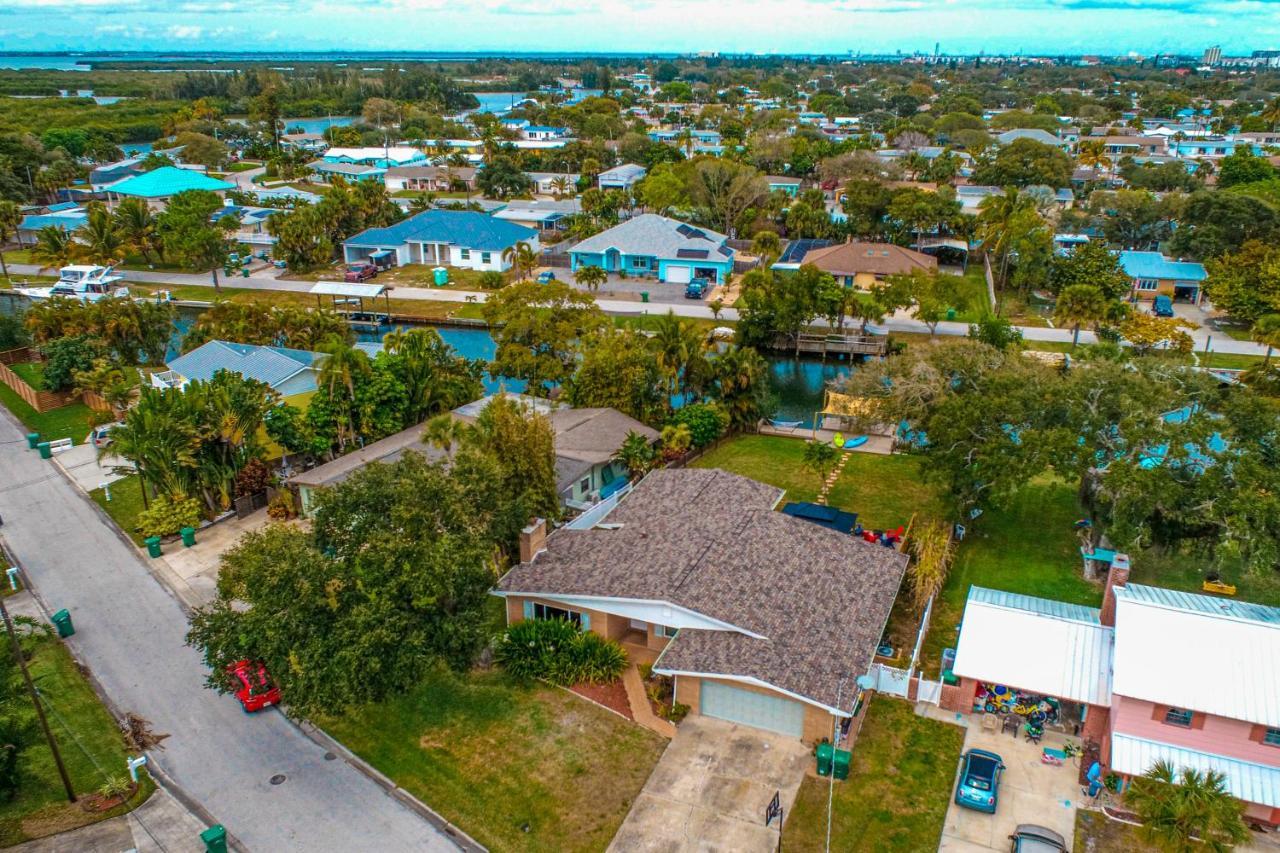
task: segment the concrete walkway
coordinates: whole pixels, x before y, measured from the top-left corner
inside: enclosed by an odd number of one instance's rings
[[[57,835],[21,844],[11,849],[20,853],[116,853],[131,849],[141,853],[202,853],[206,848],[198,836],[207,826],[163,788],[158,788],[146,802],[128,814]]]

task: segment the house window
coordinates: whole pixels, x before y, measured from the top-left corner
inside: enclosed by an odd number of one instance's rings
[[[591,480],[589,477],[581,480],[579,484],[579,489],[583,494],[590,492],[591,488]]]
[[[471,253],[469,249],[463,247],[460,254],[462,260],[470,260]]]
[[[679,629],[674,627],[659,625],[655,625],[655,632],[658,637],[669,639],[674,638],[677,634]]]
[[[1191,728],[1194,716],[1194,712],[1190,710],[1175,708],[1172,707],[1166,710],[1164,717],[1165,724],[1186,728]]]
[[[1158,288],[1158,281],[1153,279],[1138,279],[1138,289],[1141,291],[1156,291]]]
[[[482,252],[481,257],[481,264],[489,264],[491,261],[491,252]]]
[[[644,257],[631,257],[631,267],[638,269],[644,269],[648,267],[648,259]]]
[[[580,613],[566,609],[535,602],[533,606],[533,614],[535,619],[543,620],[552,619],[559,619],[571,622],[581,626],[582,619]]]
[[[1280,728],[1267,728],[1263,734],[1262,743],[1268,745],[1280,747]]]

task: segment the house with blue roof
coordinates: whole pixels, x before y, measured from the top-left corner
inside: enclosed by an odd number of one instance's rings
[[[214,340],[167,362],[168,371],[152,374],[151,384],[160,388],[182,388],[192,381],[210,381],[219,371],[227,371],[265,383],[285,399],[295,398],[299,401],[316,390],[320,362],[325,356],[321,353],[271,346],[253,345]]]
[[[200,171],[172,166],[164,166],[120,181],[106,188],[109,197],[137,197],[153,202],[162,202],[179,193],[192,190],[204,190],[221,194],[236,188],[233,183],[211,177]]]
[[[605,190],[612,189],[629,190],[646,175],[646,169],[642,166],[635,164],[624,164],[600,173],[597,178],[597,183],[600,189]]]
[[[414,264],[443,265],[486,271],[505,271],[512,266],[504,254],[518,243],[526,243],[536,252],[541,251],[536,230],[474,211],[432,209],[417,214],[388,227],[367,229],[343,242],[344,260],[349,263],[362,261],[377,251],[394,251],[398,265]]]
[[[706,278],[718,284],[723,283],[733,268],[734,250],[727,245],[727,236],[655,214],[643,214],[586,239],[574,246],[570,252],[571,266],[575,270],[585,266],[598,266],[610,273],[624,272],[629,275],[654,276],[661,282],[686,284],[695,278]]]
[[[84,227],[87,222],[88,213],[86,209],[74,203],[69,202],[49,206],[44,213],[36,213],[23,216],[16,231],[16,237],[20,245],[35,241],[39,232],[46,227],[52,226],[69,233],[73,233]]]
[[[1171,259],[1156,251],[1122,251],[1119,255],[1120,266],[1132,281],[1133,297],[1136,301],[1153,302],[1157,295],[1164,295],[1173,300],[1199,305],[1202,297],[1202,283],[1207,276],[1205,267],[1199,263]]]

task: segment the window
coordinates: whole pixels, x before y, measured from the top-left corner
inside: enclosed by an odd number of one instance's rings
[[[1263,734],[1262,743],[1268,745],[1280,747],[1280,728],[1267,728]]]
[[[482,252],[481,256],[481,260],[482,264],[489,264],[491,261],[491,252]]]
[[[1194,712],[1190,710],[1175,708],[1172,707],[1166,710],[1164,717],[1165,724],[1186,728],[1190,728],[1192,724]]]
[[[585,494],[591,491],[591,480],[589,477],[581,480],[579,484],[579,491]]]
[[[631,267],[638,269],[644,269],[648,267],[648,259],[645,257],[631,257]]]
[[[471,254],[469,249],[463,248],[461,251],[461,260],[470,260],[470,256]]]
[[[678,628],[661,625],[655,625],[655,632],[658,637],[670,639],[675,637],[678,632]]]
[[[581,625],[581,614],[577,612],[540,603],[533,603],[533,610],[534,618],[542,620],[549,619],[559,619],[571,622],[575,624]]]
[[[1141,291],[1156,291],[1158,288],[1158,284],[1157,280],[1151,279],[1138,279],[1138,289]]]

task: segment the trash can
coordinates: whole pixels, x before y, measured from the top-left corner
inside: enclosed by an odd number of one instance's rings
[[[834,773],[834,778],[838,780],[847,780],[850,771],[851,755],[850,751],[838,749],[834,751],[834,761],[833,765]]]
[[[941,674],[942,682],[949,686],[954,686],[959,684],[959,680],[950,669],[944,669]]]
[[[200,833],[200,838],[204,842],[206,853],[226,853],[227,849],[226,833],[225,828],[221,825],[214,825]]]
[[[67,609],[61,609],[53,614],[51,618],[56,628],[59,638],[65,638],[72,636],[75,632],[71,616]]]
[[[241,271],[242,273],[242,277],[246,278],[250,277],[250,271],[248,267],[244,267]]]
[[[187,526],[181,529],[180,534],[184,547],[191,547],[196,544],[195,533],[195,528]]]
[[[946,314],[946,318],[948,321],[952,321],[956,320],[957,312],[955,308],[948,308]]]
[[[650,294],[648,291],[640,291],[641,303],[648,303]]]
[[[443,267],[437,267],[433,269],[433,281],[436,286],[444,286],[448,284],[448,270]]]
[[[153,536],[145,539],[144,541],[148,551],[149,556],[156,559],[162,555],[161,542],[161,537],[157,536]]]
[[[27,433],[26,438],[29,449],[36,449],[38,445],[40,436],[39,433]]]
[[[817,763],[817,771],[820,776],[827,776],[831,774],[833,758],[833,746],[828,742],[823,742],[818,745],[816,753]]]
[[[39,442],[37,445],[41,459],[52,459],[51,443],[46,441],[47,442]]]

